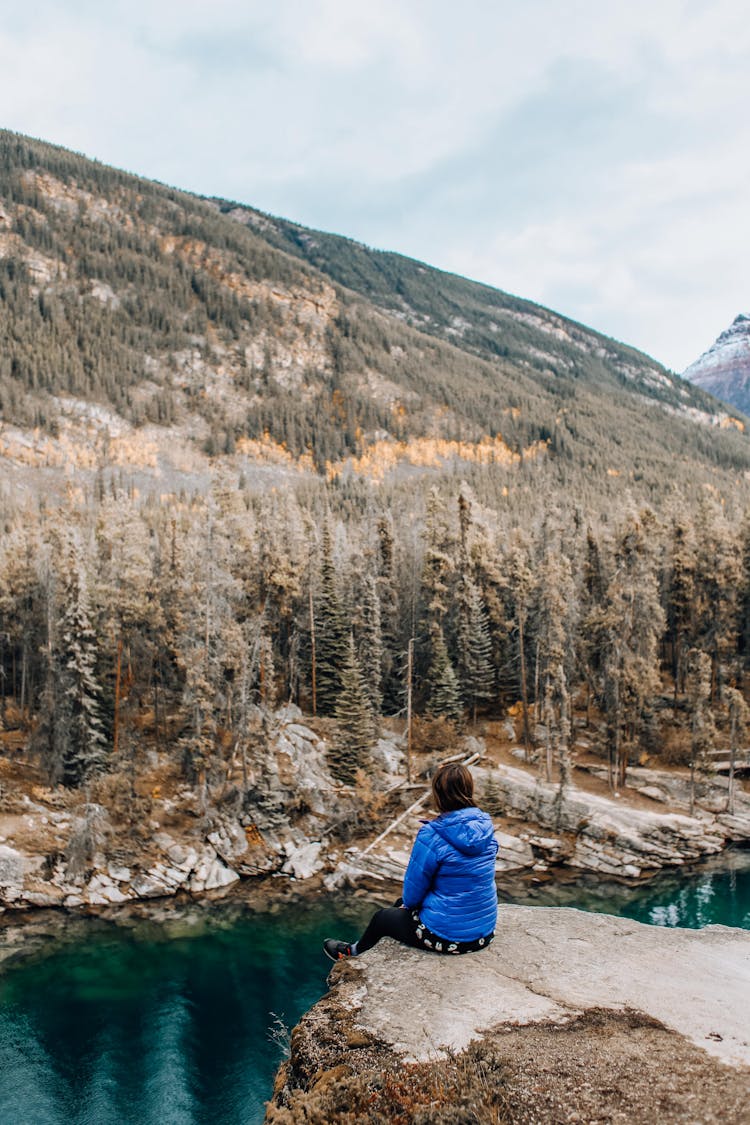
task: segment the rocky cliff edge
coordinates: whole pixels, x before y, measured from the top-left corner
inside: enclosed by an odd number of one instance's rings
[[[450,959],[404,948],[387,939],[364,957],[333,967],[330,992],[303,1017],[292,1036],[291,1057],[280,1069],[266,1120],[273,1125],[295,1122],[413,1122],[417,1125],[465,1122],[672,1121],[750,1122],[750,933],[717,926],[698,931],[650,927],[630,920],[572,910],[503,906],[494,945],[479,953]]]

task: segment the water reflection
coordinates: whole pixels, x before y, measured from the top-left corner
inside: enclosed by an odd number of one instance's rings
[[[571,906],[629,917],[654,925],[670,927],[702,928],[714,924],[750,929],[750,850],[737,849],[707,862],[696,872],[672,872],[661,874],[650,881],[634,887],[591,876],[582,878],[574,885],[548,885],[531,890],[528,895],[511,895],[512,901],[543,905]]]
[[[88,928],[72,927],[81,941],[51,944],[51,950],[0,974],[0,1123],[31,1125],[231,1125],[260,1122],[280,1057],[279,1045],[268,1036],[277,1012],[290,1027],[324,993],[328,965],[321,953],[322,938],[333,928],[358,929],[368,904],[345,910],[327,901],[316,905],[297,904],[276,915],[250,914],[235,905],[216,906],[191,936],[175,935],[175,919],[162,927],[150,921],[123,928],[89,920]]]
[[[689,882],[676,891],[672,888],[668,891],[657,889],[651,897],[648,893],[636,898],[632,912],[626,911],[630,916],[660,926],[699,928],[714,924],[750,929],[750,868],[743,871],[734,870],[710,873]],[[665,892],[670,895],[671,901],[664,902]]]

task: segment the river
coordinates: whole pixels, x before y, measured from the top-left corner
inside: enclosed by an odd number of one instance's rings
[[[347,905],[340,900],[297,901],[260,913],[236,897],[227,902],[158,909],[155,916],[137,919],[124,913],[120,920],[80,919],[35,947],[30,956],[5,965],[0,976],[0,1124],[9,1125],[248,1125],[261,1121],[289,1028],[323,994],[328,965],[320,950],[324,936],[352,936],[373,906],[360,898]],[[663,876],[635,889],[590,878],[515,892],[512,901],[546,905],[571,905],[629,916],[653,924],[698,927],[718,923],[750,929],[750,852],[732,852],[695,872]]]

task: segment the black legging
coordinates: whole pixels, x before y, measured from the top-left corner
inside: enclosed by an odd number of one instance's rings
[[[379,909],[372,918],[364,933],[357,943],[357,954],[362,953],[370,949],[383,937],[391,937],[404,944],[412,947],[421,948],[416,936],[418,925],[417,921],[413,918],[412,911],[400,906]]]
[[[486,947],[493,941],[494,932],[470,941],[452,941],[435,934],[420,921],[418,911],[401,907],[402,899],[398,899],[393,907],[381,909],[375,913],[363,935],[356,944],[357,953],[363,953],[370,949],[383,937],[391,937],[405,945],[442,954],[460,954],[474,952]]]

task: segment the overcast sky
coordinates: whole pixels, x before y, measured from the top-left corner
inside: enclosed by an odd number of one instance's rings
[[[679,372],[741,311],[750,311],[750,22],[744,0],[427,0],[35,0],[0,0],[0,125],[62,144],[128,170],[194,191],[236,199],[303,223],[396,250],[540,302],[640,348]]]

